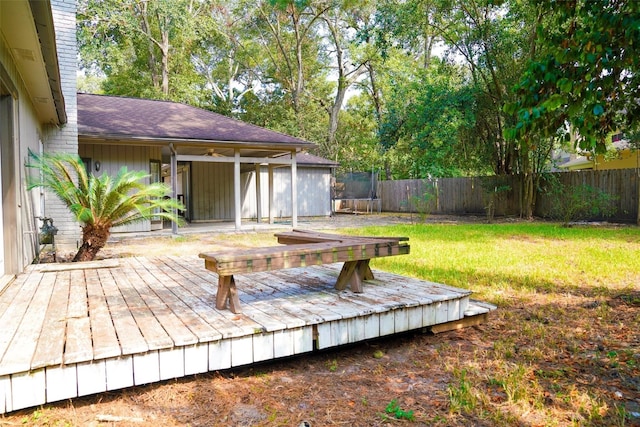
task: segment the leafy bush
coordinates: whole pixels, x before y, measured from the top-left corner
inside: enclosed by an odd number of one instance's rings
[[[480,181],[483,191],[485,204],[485,208],[487,215],[487,222],[492,223],[495,215],[496,203],[504,198],[512,189],[508,182],[508,177],[504,176],[489,176],[485,177],[481,177]]]
[[[616,213],[617,209],[615,205],[617,198],[602,190],[585,184],[577,186],[563,186],[557,187],[562,191],[555,191],[554,194],[552,213],[553,217],[562,221],[564,225],[580,220],[611,217]]]
[[[433,206],[432,201],[435,197],[434,193],[431,189],[426,191],[420,196],[411,196],[410,201],[411,206],[413,206],[417,212],[420,218],[421,222],[424,222],[431,212]]]

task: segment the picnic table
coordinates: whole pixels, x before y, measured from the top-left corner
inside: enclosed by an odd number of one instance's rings
[[[218,274],[218,288],[216,296],[216,308],[221,309],[229,308],[233,313],[240,313],[241,311],[234,275],[342,262],[344,263],[335,285],[335,289],[344,290],[349,284],[352,291],[358,293],[363,292],[363,281],[375,278],[368,264],[372,258],[408,254],[410,249],[407,237],[366,237],[339,235],[302,230],[293,231],[274,234],[281,246],[264,247],[249,249],[228,250],[223,252],[200,253],[199,257],[205,260],[205,268]]]

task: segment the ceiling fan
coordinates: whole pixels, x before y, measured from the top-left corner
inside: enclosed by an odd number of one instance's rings
[[[225,157],[221,154],[214,151],[216,150],[213,148],[208,148],[204,156],[215,157]]]

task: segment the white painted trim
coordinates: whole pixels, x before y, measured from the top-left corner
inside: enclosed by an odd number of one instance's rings
[[[234,208],[235,226],[236,230],[240,230],[241,228],[242,207],[241,192],[241,184],[240,180],[241,176],[240,159],[240,150],[236,148],[234,156]]]
[[[297,167],[296,152],[292,150],[291,155],[291,197],[292,227],[296,228],[298,224],[298,215],[297,174]]]
[[[178,161],[204,162],[205,163],[235,163],[235,157],[219,157],[199,155],[176,155]],[[250,157],[242,157],[238,155],[240,159],[240,163],[258,164],[291,165],[293,160],[284,158],[272,158]],[[239,154],[239,149],[236,150]]]
[[[256,163],[255,170],[255,175],[256,197],[256,217],[257,223],[262,223],[262,203],[261,180],[261,165]]]

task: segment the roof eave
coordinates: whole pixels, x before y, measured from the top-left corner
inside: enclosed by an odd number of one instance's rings
[[[61,82],[58,59],[54,24],[50,1],[29,0],[30,5],[33,17],[40,42],[42,55],[45,63],[45,67],[51,90],[51,95],[53,99],[59,124],[65,124],[68,120]]]
[[[156,145],[164,145],[173,144],[176,146],[182,145],[187,146],[196,146],[216,144],[222,147],[233,148],[253,148],[279,150],[286,149],[293,150],[291,149],[301,150],[315,147],[316,144],[309,142],[267,142],[245,141],[232,141],[176,138],[163,138],[144,136],[139,136],[112,134],[99,134],[83,133],[79,130],[78,138],[87,141],[97,142],[101,140],[108,141],[111,143],[117,142],[126,143],[138,143]]]

